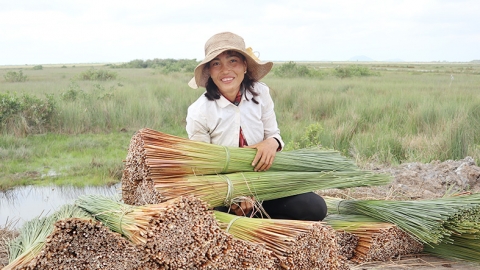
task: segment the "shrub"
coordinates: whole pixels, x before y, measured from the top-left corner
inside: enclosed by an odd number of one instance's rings
[[[65,101],[74,101],[81,97],[83,97],[85,96],[85,92],[81,89],[80,88],[78,84],[73,81],[72,81],[66,91],[61,93],[61,99]]]
[[[117,78],[117,74],[116,72],[100,69],[100,70],[92,68],[91,68],[79,74],[79,79],[84,80],[94,80],[103,81],[112,80]]]
[[[6,129],[15,133],[27,134],[43,132],[51,123],[56,111],[56,103],[52,95],[46,95],[45,99],[41,99],[32,95],[24,94],[20,97],[8,93],[0,94],[0,129]]]
[[[56,110],[56,103],[52,94],[47,94],[43,100],[39,98],[31,95],[24,94],[22,97],[22,116],[26,121],[29,129],[37,129],[38,131],[44,127],[50,124]]]
[[[194,59],[160,59],[156,58],[152,60],[144,60],[138,59],[119,65],[111,65],[112,68],[154,68],[159,70],[163,73],[180,72],[193,72],[195,67],[200,63]]]
[[[316,70],[310,68],[305,65],[296,65],[298,64],[292,61],[291,61],[286,63],[285,63],[277,67],[274,67],[273,72],[274,75],[278,77],[288,78],[299,77],[321,77],[324,75],[323,74]]]
[[[27,76],[23,74],[22,70],[21,69],[18,73],[14,71],[8,71],[4,76],[5,80],[8,82],[24,82],[27,80]]]
[[[305,128],[304,133],[298,141],[293,141],[288,143],[286,147],[288,150],[305,148],[318,147],[322,148],[321,139],[324,133],[324,130],[321,124],[317,123],[313,123],[315,124],[311,124]]]
[[[32,68],[34,70],[42,70],[43,68],[43,66],[41,65],[37,65]]]
[[[343,79],[344,78],[356,76],[367,76],[380,75],[377,73],[373,72],[367,67],[366,66],[352,65],[353,66],[343,67],[338,67],[334,70],[333,74],[338,77]]]
[[[8,93],[4,94],[0,93],[0,122],[2,125],[5,124],[10,117],[17,114],[21,109],[21,103],[20,99],[16,96]]]
[[[318,123],[313,123],[315,124],[311,124],[305,128],[305,131],[303,135],[300,140],[300,144],[301,148],[316,147],[322,146],[321,145],[321,137],[324,131],[323,127]]]

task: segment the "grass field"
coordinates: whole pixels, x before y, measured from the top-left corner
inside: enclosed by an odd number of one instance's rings
[[[356,160],[359,165],[371,162],[393,164],[416,161],[427,162],[434,160],[460,159],[470,155],[480,161],[480,63],[388,63],[307,62],[296,63],[297,67],[308,67],[309,76],[292,75],[278,76],[273,71],[262,81],[270,86],[279,125],[286,144],[286,150],[320,145],[326,148],[336,149]],[[187,85],[192,73],[168,72],[158,69],[114,69],[104,65],[67,65],[43,65],[43,69],[34,69],[30,66],[0,67],[0,189],[27,184],[47,184],[100,185],[118,182],[130,137],[140,128],[147,127],[186,138],[185,121],[187,107],[202,94],[202,90],[192,90]],[[115,77],[108,80],[86,80],[81,77],[93,67],[97,71],[104,71]],[[23,82],[6,82],[7,73],[21,71],[27,79]],[[275,63],[275,71],[289,63]],[[369,74],[360,74],[355,71],[364,71]]]

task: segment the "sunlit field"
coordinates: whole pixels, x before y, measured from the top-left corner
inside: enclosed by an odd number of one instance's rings
[[[274,70],[261,81],[270,86],[280,129],[286,144],[285,151],[298,148],[321,147],[338,150],[361,165],[368,163],[398,164],[404,162],[456,159],[472,156],[478,161],[480,157],[480,63],[383,63],[309,62],[305,63],[275,63]],[[39,184],[103,185],[119,181],[130,138],[137,130],[146,127],[186,138],[185,121],[187,107],[202,94],[203,89],[192,90],[187,85],[193,72],[180,72],[157,68],[115,68],[99,65],[44,65],[35,69],[31,66],[0,67],[0,190],[16,185]],[[25,81],[11,82],[12,75],[21,75]],[[89,77],[91,72],[100,72],[102,77]]]

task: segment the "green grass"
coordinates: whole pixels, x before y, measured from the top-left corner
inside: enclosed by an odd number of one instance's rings
[[[262,80],[270,86],[280,129],[287,145],[286,150],[317,145],[338,150],[354,159],[360,164],[370,162],[393,164],[404,162],[458,159],[471,156],[480,161],[480,91],[480,65],[468,63],[369,63],[307,62],[298,64],[317,70],[311,77],[281,78],[271,73]],[[1,123],[0,158],[0,184],[4,188],[10,185],[53,182],[79,185],[108,183],[118,180],[118,172],[126,155],[130,137],[138,129],[146,127],[186,138],[185,119],[188,106],[202,94],[203,90],[192,90],[187,85],[192,73],[164,73],[157,69],[113,69],[118,77],[108,81],[84,81],[77,77],[91,67],[87,65],[63,68],[59,66],[43,65],[42,71],[23,66],[23,74],[29,78],[24,82],[7,82],[1,78],[9,71],[20,71],[19,67],[12,68],[6,67],[0,68],[0,93],[25,94],[42,98],[47,94],[52,94],[56,102],[56,113],[47,127],[30,130],[20,116],[6,123]],[[348,68],[356,65],[372,70],[369,76],[357,75],[341,78],[335,74],[335,68],[342,67]],[[47,174],[50,170],[61,173],[56,177],[37,177]],[[95,70],[110,69],[106,66],[96,65]],[[39,129],[43,134],[28,133]]]
[[[34,184],[39,185],[48,185],[52,184],[80,186],[97,185],[107,185],[116,183],[120,180],[123,167],[123,161],[126,156],[128,145],[132,134],[124,133],[112,133],[110,134],[81,134],[73,136],[58,134],[32,135],[24,138],[7,135],[0,137],[0,157],[3,161],[0,165],[0,190],[9,188],[13,186]]]

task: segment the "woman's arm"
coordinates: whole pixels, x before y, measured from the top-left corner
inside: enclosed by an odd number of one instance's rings
[[[206,125],[206,118],[200,114],[194,106],[191,106],[188,108],[186,120],[187,124],[186,125],[186,129],[188,136],[190,140],[199,141],[209,143],[211,143],[211,138]]]
[[[263,124],[263,128],[264,140],[259,143],[250,146],[248,147],[257,149],[256,155],[252,163],[255,171],[265,171],[269,169],[273,163],[277,151],[283,149],[284,144],[280,135],[280,131],[277,124],[273,101],[269,93],[269,88],[261,83],[260,88],[262,103],[258,105],[262,105],[262,113],[261,120]]]

